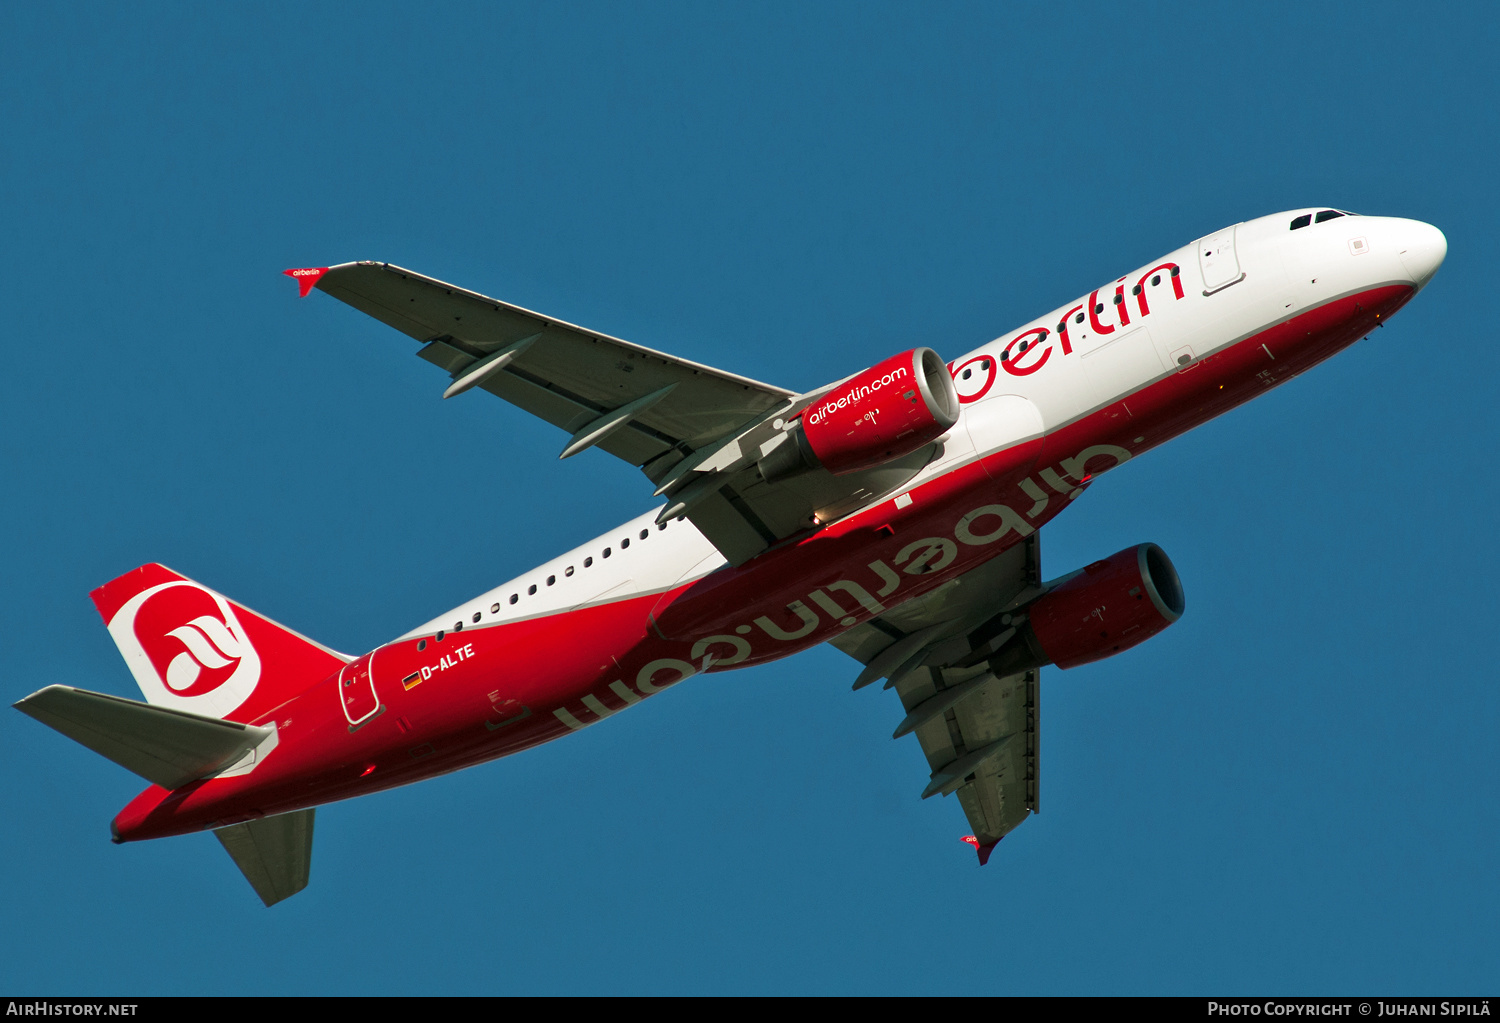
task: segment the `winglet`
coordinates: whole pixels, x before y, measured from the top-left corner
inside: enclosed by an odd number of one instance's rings
[[[328,272],[329,267],[320,267],[318,268],[296,268],[284,270],[284,275],[294,278],[299,286],[299,297],[306,297],[322,276]]]
[[[991,853],[1000,840],[1000,838],[982,845],[975,835],[963,836],[962,841],[974,847],[978,855],[981,867],[986,865]]]

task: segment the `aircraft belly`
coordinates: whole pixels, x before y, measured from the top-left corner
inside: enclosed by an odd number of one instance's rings
[[[654,632],[665,640],[696,641],[715,632],[743,637],[750,650],[738,663],[761,663],[807,648],[944,583],[1030,534],[1043,519],[1028,520],[1011,505],[1031,509],[1037,502],[1017,486],[1042,446],[1038,439],[1006,452],[968,463],[909,492],[858,513],[802,543],[772,551],[737,569],[723,569],[679,592],[663,596],[652,612]],[[992,515],[964,518],[978,509],[1002,508]],[[1052,515],[1062,507],[1059,501],[1050,510]]]

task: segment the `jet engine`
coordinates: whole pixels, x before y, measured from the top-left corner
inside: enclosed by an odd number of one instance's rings
[[[1055,581],[1044,595],[1024,609],[1024,623],[1009,614],[989,626],[992,637],[970,637],[979,653],[995,652],[989,663],[997,675],[1010,674],[1050,663],[1064,669],[1110,657],[1159,633],[1180,618],[1186,605],[1179,575],[1163,550],[1155,544],[1145,543],[1124,550]],[[965,660],[976,663],[982,658],[972,656]]]
[[[958,420],[960,405],[952,376],[936,352],[923,346],[891,357],[833,387],[804,410],[780,443],[759,461],[760,475],[770,483],[820,467],[837,476],[872,468],[914,452],[947,432]]]

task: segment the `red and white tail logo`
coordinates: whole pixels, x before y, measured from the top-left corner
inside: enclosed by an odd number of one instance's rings
[[[149,703],[222,718],[249,699],[261,677],[261,659],[227,600],[194,582],[185,580],[153,586],[128,599],[107,625]]]
[[[111,634],[149,703],[209,716],[249,721],[337,671],[347,659],[234,603],[219,594],[160,565],[146,565],[98,589],[91,594]]]

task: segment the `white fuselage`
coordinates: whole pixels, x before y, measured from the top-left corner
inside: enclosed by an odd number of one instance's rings
[[[1319,212],[1312,209],[1275,214],[1235,225],[1151,262],[950,362],[964,410],[959,422],[942,438],[942,452],[909,483],[910,488],[1028,438],[1052,433],[1244,339],[1329,301],[1385,283],[1424,286],[1447,252],[1441,233],[1429,225],[1407,219],[1347,215],[1291,231],[1290,221]],[[656,527],[654,509],[409,631],[401,639],[474,625],[512,622],[669,589],[711,574],[727,562],[689,521],[680,519]],[[1173,263],[1180,269],[1175,283],[1169,270],[1150,271]],[[1032,340],[1022,352],[1017,340]]]

